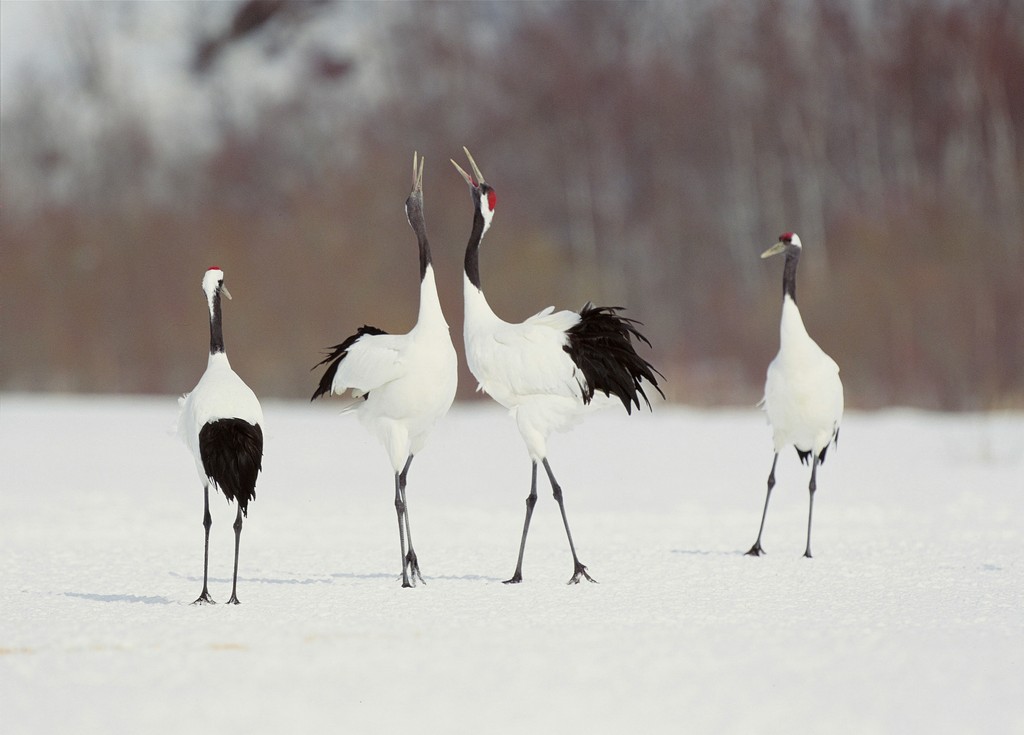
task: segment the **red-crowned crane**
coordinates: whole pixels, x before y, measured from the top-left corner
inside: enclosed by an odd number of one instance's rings
[[[402,587],[410,587],[423,580],[413,545],[406,495],[407,476],[413,458],[423,447],[433,427],[448,411],[454,399],[457,385],[457,358],[438,297],[424,217],[422,181],[424,161],[414,153],[413,188],[405,204],[407,218],[417,238],[419,249],[420,299],[417,323],[408,334],[394,335],[366,325],[332,349],[318,365],[328,365],[311,399],[330,394],[350,396],[344,411],[355,411],[362,424],[381,442],[387,452],[394,472],[395,496],[402,560]]]
[[[780,327],[780,348],[767,370],[763,407],[773,431],[774,457],[767,483],[767,494],[757,539],[747,554],[755,557],[764,553],[761,542],[768,505],[775,482],[775,470],[780,450],[793,444],[801,462],[811,464],[807,541],[804,556],[811,559],[811,526],[818,464],[824,463],[829,446],[837,442],[844,406],[843,388],[837,363],[819,347],[806,331],[796,300],[796,274],[802,247],[800,239],[794,232],[786,232],[779,237],[779,241],[760,255],[764,259],[784,252],[783,299]]]
[[[655,369],[635,352],[632,338],[651,345],[638,330],[639,322],[618,315],[622,307],[595,307],[589,302],[579,311],[555,311],[551,306],[521,323],[508,323],[495,315],[484,296],[479,271],[480,242],[491,224],[496,205],[495,189],[487,183],[468,150],[464,149],[473,171],[473,176],[451,161],[470,187],[474,209],[472,229],[465,255],[464,276],[465,325],[464,334],[467,362],[481,389],[509,410],[524,441],[532,463],[531,489],[526,501],[526,513],[515,572],[505,583],[521,583],[523,558],[530,522],[536,500],[538,462],[544,466],[562,517],[575,568],[568,583],[579,583],[581,577],[594,581],[578,558],[568,523],[561,490],[547,458],[547,439],[552,431],[565,431],[589,410],[613,404],[617,398],[629,413],[642,400],[650,407],[643,380],[659,391]]]
[[[224,272],[214,266],[205,273],[202,285],[206,296],[210,319],[210,352],[207,367],[195,389],[181,399],[178,432],[192,452],[204,490],[204,510],[203,523],[205,531],[203,589],[194,604],[215,603],[208,591],[209,538],[212,522],[209,506],[209,490],[211,485],[220,490],[228,500],[236,502],[234,565],[230,604],[238,604],[237,580],[240,536],[249,501],[254,500],[257,477],[262,468],[263,440],[263,416],[260,404],[254,393],[231,368],[224,348],[221,297],[232,298],[224,285]]]

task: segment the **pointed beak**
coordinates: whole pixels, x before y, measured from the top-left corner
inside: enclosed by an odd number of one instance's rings
[[[226,287],[222,282],[220,289],[220,293],[225,297],[230,300],[233,298]]]
[[[457,170],[462,176],[469,186],[475,188],[484,182],[484,178],[473,158],[465,146],[463,149],[469,161],[475,176],[475,179],[467,173],[452,159],[451,161]]]
[[[419,155],[414,151],[413,164],[413,192],[422,192],[424,158],[417,156]]]
[[[785,251],[786,246],[784,242],[780,241],[773,245],[768,249],[762,253],[760,257],[763,259],[776,255]]]
[[[453,165],[466,182],[471,188],[476,188],[476,183],[471,176],[464,171],[453,159],[450,159]]]

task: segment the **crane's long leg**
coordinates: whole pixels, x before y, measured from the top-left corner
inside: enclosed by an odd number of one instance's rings
[[[809,508],[808,519],[807,542],[804,557],[808,558],[812,558],[811,549],[811,525],[812,521],[814,496],[816,489],[816,470],[820,460],[819,456],[815,455],[813,460],[811,476],[809,486]]]
[[[767,483],[767,493],[762,517],[757,538],[754,544],[745,555],[759,556],[764,552],[761,546],[761,539],[765,522],[768,506],[772,490],[775,484],[775,471],[779,453],[775,453],[771,469]]]
[[[405,563],[408,567],[408,572],[414,584],[417,578],[421,583],[425,584],[419,569],[418,559],[413,547],[413,541],[411,531],[406,493],[407,476],[414,455],[410,455],[402,471],[399,476],[399,485],[404,512],[404,520],[407,540],[408,542],[408,550],[405,556]]]
[[[522,580],[522,567],[527,536],[533,511],[537,498],[536,486],[537,480],[537,463],[533,461],[532,466],[531,489],[526,501],[526,512],[519,553],[516,568],[513,576],[509,579],[504,581],[505,584],[520,583]]]
[[[241,506],[239,505],[233,527],[235,534],[234,562],[232,588],[231,596],[228,602],[230,604],[240,604],[236,593],[240,538],[243,523]]]
[[[560,509],[574,563],[574,573],[567,584],[575,584],[579,583],[581,575],[591,582],[597,582],[587,572],[585,566],[579,561],[569,527],[563,501],[562,491],[554,476],[547,459],[542,460],[552,488],[554,497],[558,504]]]
[[[402,587],[412,587],[407,573],[406,556],[405,523],[405,505],[401,485],[401,473],[395,472],[395,505],[399,529],[401,552],[402,576]]]
[[[209,594],[207,582],[209,553],[209,541],[210,529],[212,525],[212,520],[209,508],[209,486],[204,484],[204,513],[203,524],[205,532],[204,553],[204,569],[203,586],[201,594],[192,604],[215,604],[215,602]]]

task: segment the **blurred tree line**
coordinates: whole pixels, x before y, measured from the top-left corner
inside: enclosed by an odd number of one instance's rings
[[[447,160],[467,145],[498,194],[498,211],[481,255],[484,286],[497,313],[519,320],[549,304],[578,308],[587,300],[628,306],[627,314],[644,322],[671,399],[691,404],[752,403],[759,398],[765,369],[777,348],[782,264],[757,258],[782,230],[797,230],[805,244],[799,295],[808,329],[841,366],[849,405],[866,408],[895,404],[960,410],[1024,405],[1024,5],[1016,0],[863,0],[703,0],[690,2],[378,3],[243,1],[191,6],[174,88],[132,86],[136,61],[111,34],[145,37],[147,4],[68,4],[56,15],[76,78],[58,95],[41,79],[26,79],[3,106],[1,152],[0,389],[169,393],[190,389],[205,365],[206,313],[199,285],[206,266],[221,265],[235,300],[226,307],[226,343],[236,368],[261,396],[304,397],[312,393],[320,351],[365,323],[405,332],[416,318],[417,251],[401,207],[410,187],[412,150],[426,154],[425,209],[444,307],[461,349],[462,257],[472,215],[469,193]],[[181,106],[181,122],[161,130],[152,118],[169,104]],[[185,105],[208,104],[211,125],[189,126]],[[253,90],[284,67],[292,74],[269,95]],[[471,396],[476,383],[464,372],[459,395]]]

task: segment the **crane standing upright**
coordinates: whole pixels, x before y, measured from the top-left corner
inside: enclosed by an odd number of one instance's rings
[[[405,203],[407,218],[417,238],[419,251],[420,301],[417,323],[407,334],[393,335],[371,326],[365,326],[333,348],[318,365],[328,365],[311,400],[327,394],[350,395],[345,411],[355,411],[360,421],[384,446],[394,471],[396,512],[398,520],[402,561],[402,587],[413,587],[417,579],[423,582],[417,555],[413,547],[406,492],[407,477],[413,458],[423,447],[436,422],[447,413],[454,399],[457,385],[457,358],[439,300],[426,230],[423,203],[423,160],[414,153],[412,190]]]
[[[210,322],[210,351],[207,368],[196,387],[180,400],[179,434],[192,452],[204,490],[204,512],[203,523],[205,531],[203,588],[195,604],[214,604],[208,590],[209,538],[212,520],[209,508],[209,489],[211,484],[237,505],[236,519],[233,526],[235,534],[234,566],[230,604],[238,604],[237,583],[240,536],[249,501],[254,499],[257,476],[262,468],[263,440],[263,416],[260,404],[254,393],[231,368],[225,351],[222,324],[222,297],[232,298],[224,285],[224,272],[214,267],[207,270],[202,283],[209,310]]]
[[[760,256],[765,258],[784,253],[783,302],[780,324],[780,348],[767,370],[763,407],[773,431],[774,457],[767,483],[766,500],[757,539],[746,555],[759,556],[764,552],[761,542],[768,505],[775,482],[775,471],[780,451],[788,445],[794,445],[801,463],[811,463],[807,539],[804,557],[811,558],[811,530],[817,469],[824,461],[830,444],[837,443],[844,406],[843,388],[837,363],[819,347],[806,331],[796,300],[796,274],[803,243],[794,232],[786,232]]]
[[[467,362],[481,389],[510,411],[528,450],[532,466],[531,484],[515,573],[505,583],[520,583],[527,536],[535,503],[538,465],[542,463],[560,510],[575,568],[568,583],[578,583],[582,577],[595,582],[579,559],[569,527],[561,489],[547,460],[547,439],[551,432],[569,429],[586,412],[614,403],[617,398],[629,413],[642,400],[651,407],[643,386],[644,380],[660,392],[654,367],[636,353],[632,339],[651,345],[638,330],[639,322],[620,316],[621,307],[595,307],[589,302],[578,312],[548,308],[520,323],[508,323],[494,314],[482,290],[479,267],[480,242],[491,224],[497,200],[494,188],[487,184],[468,150],[464,149],[473,171],[473,176],[451,161],[470,188],[474,207],[473,223],[464,261],[465,343]]]

